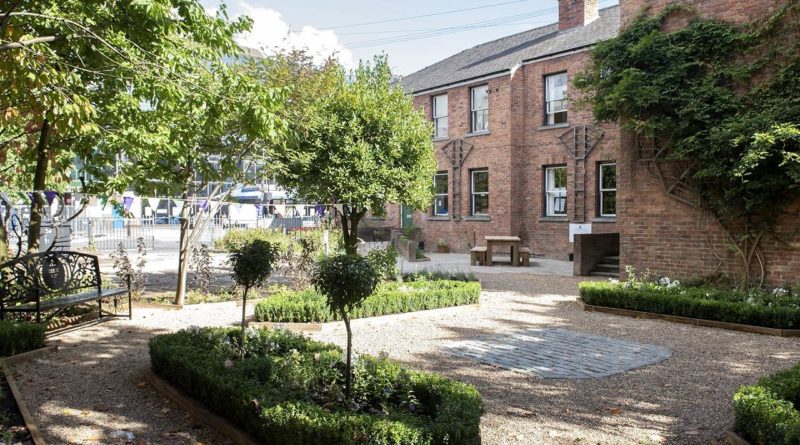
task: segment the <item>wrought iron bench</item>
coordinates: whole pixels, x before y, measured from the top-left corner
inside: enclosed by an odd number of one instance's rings
[[[103,289],[98,260],[97,256],[76,252],[65,252],[47,252],[23,256],[0,265],[0,320],[5,319],[6,313],[35,313],[36,322],[41,322],[42,312],[53,311],[45,320],[51,319],[69,307],[85,303],[97,301],[99,317],[103,317],[102,299],[113,299],[114,313],[109,315],[118,316],[117,311],[120,299],[127,294],[128,306],[128,319],[132,316],[130,276],[127,281],[127,287]]]

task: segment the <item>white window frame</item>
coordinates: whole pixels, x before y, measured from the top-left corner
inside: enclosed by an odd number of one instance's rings
[[[444,139],[448,137],[449,126],[448,117],[448,94],[443,94],[441,95],[433,96],[432,101],[432,117],[434,125],[434,138],[439,139]],[[442,107],[437,105],[440,99],[444,99],[444,103]],[[444,122],[444,128],[443,132],[440,132],[440,122]]]
[[[564,164],[559,166],[545,167],[545,200],[546,216],[567,216],[566,204],[567,196],[567,168]],[[564,173],[564,187],[555,187],[555,172],[562,169]]]
[[[616,217],[616,207],[614,213],[606,213],[603,207],[604,199],[604,195],[608,193],[613,193],[616,198],[617,190],[617,185],[616,181],[618,177],[616,174],[616,162],[604,162],[599,164],[598,181],[598,188],[599,204],[598,202],[599,214],[602,217]],[[613,167],[615,171],[615,181],[614,188],[604,188],[603,185],[604,169],[607,167]]]
[[[470,89],[470,125],[471,133],[483,133],[489,131],[489,89],[488,84],[479,86]],[[475,93],[479,91],[486,91],[486,104],[485,108],[478,108],[478,104],[476,106]],[[485,114],[485,128],[477,128],[476,126],[478,113]]]
[[[487,212],[489,204],[488,202],[489,192],[489,182],[488,178],[489,172],[488,168],[481,168],[481,169],[470,170],[470,193],[471,215],[476,216],[488,216],[488,213],[482,213],[477,213],[475,209],[475,200],[476,196],[487,196]],[[487,190],[484,192],[475,192],[475,175],[479,173],[486,173],[487,177]]]
[[[448,197],[449,195],[448,172],[444,172],[439,172],[435,174],[433,179],[434,183],[434,195],[433,210],[432,212],[433,216],[449,216],[449,206]],[[445,186],[445,193],[438,193],[436,185],[437,185],[437,180],[442,177],[444,178]],[[437,204],[440,197],[444,197],[445,204],[445,208],[444,212],[441,212]]]
[[[563,72],[545,76],[544,80],[545,88],[545,125],[548,126],[564,124],[568,123],[568,99],[567,95],[568,91],[568,78],[566,72]],[[552,96],[556,93],[551,90],[551,80],[562,76],[565,78],[565,89],[563,97],[555,98]],[[556,123],[556,115],[560,113],[564,113],[564,121]]]

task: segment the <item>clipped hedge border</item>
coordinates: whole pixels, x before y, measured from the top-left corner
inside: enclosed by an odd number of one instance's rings
[[[437,281],[391,282],[382,284],[374,294],[367,298],[361,306],[352,312],[352,318],[362,318],[479,303],[481,288],[480,282],[466,281],[435,280]],[[341,320],[338,314],[331,313],[327,306],[324,296],[311,289],[300,291],[283,291],[259,302],[255,308],[255,317],[256,321],[319,323]]]
[[[45,343],[45,332],[46,328],[43,324],[39,324],[11,321],[0,321],[0,357],[11,356],[25,352],[44,347]]]
[[[706,297],[707,291],[703,289],[682,289],[683,294],[673,291],[646,289],[626,288],[617,283],[600,282],[581,282],[579,286],[581,299],[588,305],[600,306],[668,315],[779,329],[800,329],[800,308],[757,305],[736,301],[731,301]]]
[[[756,385],[742,386],[733,397],[735,420],[734,431],[753,444],[786,445],[795,445],[800,443],[800,411],[795,407],[800,406],[800,363],[793,368],[761,379]]]
[[[205,405],[210,410],[234,422],[258,442],[279,445],[301,445],[313,443],[352,445],[368,443],[374,445],[480,445],[480,425],[483,405],[480,395],[472,386],[430,373],[409,371],[414,393],[428,414],[424,416],[400,415],[380,416],[325,408],[314,403],[297,388],[270,386],[273,365],[269,355],[246,359],[232,367],[225,367],[225,354],[201,344],[203,337],[187,331],[155,336],[149,343],[151,363],[154,372]],[[318,342],[284,331],[268,331],[270,343],[287,354],[305,357],[306,369],[329,369],[342,360],[341,349],[334,345]],[[240,332],[237,328],[199,330],[204,334],[217,331],[236,339]],[[387,361],[379,371],[384,378],[401,367]],[[367,355],[360,359],[371,360]]]

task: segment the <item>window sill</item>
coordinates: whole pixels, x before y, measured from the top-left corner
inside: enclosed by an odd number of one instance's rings
[[[596,217],[592,219],[593,224],[594,223],[614,223],[618,222],[616,216],[604,216],[600,217]]]
[[[569,123],[563,123],[561,124],[547,125],[539,127],[538,130],[541,131],[554,129],[567,128],[570,126]]]
[[[435,142],[448,141],[449,139],[449,137],[435,137],[431,139],[433,140],[431,141]]]
[[[476,221],[487,222],[491,221],[491,217],[488,215],[474,215],[470,216],[467,216],[463,218],[463,220],[468,221]]]
[[[464,137],[475,137],[479,136],[490,135],[491,134],[489,130],[485,130],[487,131],[474,132],[465,134]]]
[[[428,221],[450,221],[451,219],[452,218],[448,215],[430,215],[425,219]]]
[[[569,221],[567,216],[542,216],[537,220],[540,222],[567,222]]]

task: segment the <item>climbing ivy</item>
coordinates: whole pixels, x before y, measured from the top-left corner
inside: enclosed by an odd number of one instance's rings
[[[800,37],[797,0],[788,2],[772,16],[760,21],[740,26],[700,16],[688,6],[674,5],[651,17],[644,11],[613,39],[599,43],[593,52],[590,66],[576,77],[575,84],[582,96],[581,103],[591,108],[597,121],[618,122],[633,136],[639,147],[647,145],[685,172],[684,182],[696,197],[696,202],[719,221],[729,237],[730,247],[741,259],[744,271],[742,286],[751,285],[751,268],[758,263],[762,285],[765,277],[765,262],[760,246],[766,237],[777,239],[776,225],[789,206],[800,198]],[[665,22],[671,18],[684,19],[687,25],[676,30],[665,30]]]

